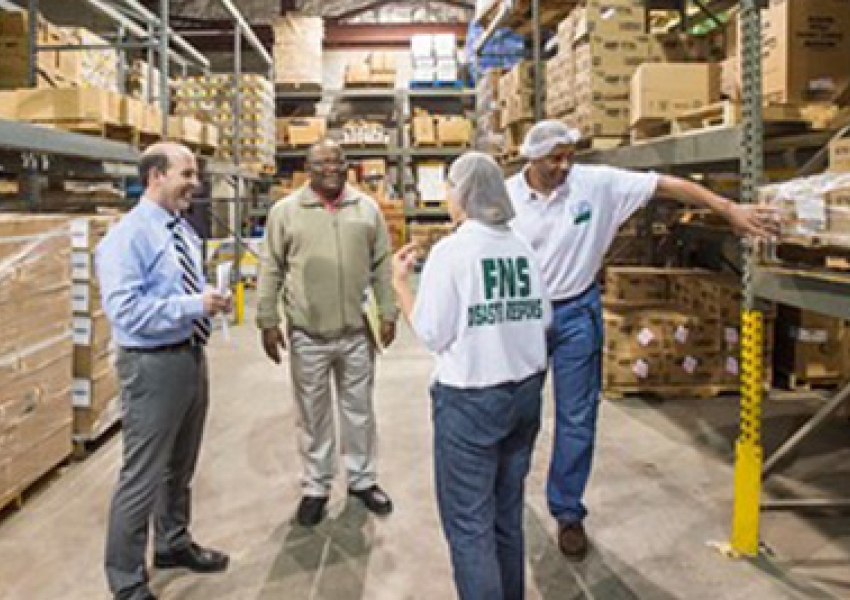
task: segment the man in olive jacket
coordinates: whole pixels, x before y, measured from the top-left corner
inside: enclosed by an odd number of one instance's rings
[[[335,471],[335,441],[331,378],[332,374],[339,406],[342,453],[347,472],[349,493],[362,501],[374,514],[385,515],[392,511],[392,503],[375,479],[376,424],[373,406],[374,353],[363,315],[364,296],[370,285],[376,297],[381,319],[380,341],[387,347],[394,339],[397,310],[391,284],[391,250],[386,226],[376,201],[346,184],[347,165],[340,145],[326,140],[312,147],[306,156],[310,183],[277,203],[269,214],[258,286],[259,301],[257,319],[265,352],[274,363],[281,363],[280,349],[289,348],[292,389],[300,418],[300,450],[303,458],[302,497],[296,518],[302,526],[315,526],[323,519]],[[286,317],[285,335],[281,325],[280,304]]]

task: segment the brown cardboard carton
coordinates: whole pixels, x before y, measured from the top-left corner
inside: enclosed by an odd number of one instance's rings
[[[658,119],[667,120],[685,112],[703,107],[719,99],[719,72],[715,65],[703,63],[646,63],[638,68],[631,82],[631,96],[630,123],[635,124],[645,120]]]
[[[68,89],[32,89],[0,93],[0,106],[7,102],[14,103],[17,119],[36,122],[72,121],[86,121],[122,125],[122,98],[119,94],[105,90],[93,89],[70,88]]]
[[[433,116],[429,114],[422,114],[412,117],[412,136],[414,144],[435,144],[437,140],[435,122]]]
[[[472,123],[464,117],[458,116],[438,116],[436,119],[437,137],[441,144],[452,145],[467,145],[471,142],[472,130]]]
[[[843,375],[843,347],[847,342],[847,326],[843,321],[824,315],[790,307],[782,306],[779,310],[776,335],[775,365],[777,370],[801,383],[825,383],[838,382]]]
[[[763,11],[763,81],[764,95],[767,100],[781,102],[832,100],[845,90],[850,78],[850,0],[808,0],[804,2],[787,0],[774,0],[769,8]]]
[[[829,158],[829,170],[835,172],[850,172],[850,137],[831,141],[829,149],[830,153]]]

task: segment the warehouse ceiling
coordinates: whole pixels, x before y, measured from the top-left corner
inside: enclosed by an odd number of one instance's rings
[[[332,19],[341,18],[349,22],[419,22],[423,21],[458,22],[470,20],[475,3],[469,0],[416,0],[404,1],[382,0],[233,0],[249,22],[256,23],[268,22],[285,10],[296,10],[306,13]],[[229,17],[220,0],[171,0],[170,15],[198,19],[223,19]],[[160,2],[148,0],[147,4],[155,9]]]

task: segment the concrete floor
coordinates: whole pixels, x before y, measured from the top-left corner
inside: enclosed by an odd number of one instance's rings
[[[446,600],[454,597],[446,546],[438,524],[432,484],[429,402],[426,393],[431,360],[403,327],[398,342],[380,362],[376,397],[381,441],[380,481],[396,501],[396,513],[381,521],[366,514],[359,504],[346,502],[342,478],[335,490],[329,519],[312,532],[292,524],[299,495],[295,413],[289,394],[287,371],[264,359],[253,326],[234,328],[232,343],[217,339],[212,346],[213,403],[195,489],[194,533],[198,541],[230,552],[231,570],[218,576],[197,576],[184,571],[153,574],[152,588],[162,599],[221,600]],[[735,399],[648,403],[639,401],[605,402],[601,416],[598,457],[588,496],[593,553],[583,565],[567,564],[559,555],[542,493],[551,441],[551,398],[547,398],[545,423],[527,488],[528,596],[529,600],[613,600],[850,598],[850,519],[840,515],[803,515],[798,512],[764,513],[762,534],[771,556],[754,562],[724,559],[709,543],[728,539],[732,491],[732,451],[736,428]],[[120,460],[120,436],[115,436],[85,461],[74,464],[31,496],[21,511],[7,513],[0,521],[0,597],[4,600],[107,600],[101,565],[106,509]],[[803,490],[810,495],[849,495],[847,423],[836,421],[787,469],[769,481],[768,493],[777,496]],[[814,407],[800,401],[769,405],[766,420],[767,449],[775,447]]]

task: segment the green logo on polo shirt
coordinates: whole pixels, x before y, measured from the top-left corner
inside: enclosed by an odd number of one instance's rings
[[[581,201],[570,206],[570,208],[574,218],[574,223],[576,225],[590,221],[592,216],[592,207],[590,203],[586,201]]]
[[[472,327],[536,319],[542,319],[542,300],[531,298],[531,284],[529,263],[527,257],[517,257],[513,258],[487,258],[481,260],[481,274],[486,302],[468,307],[468,325]]]

